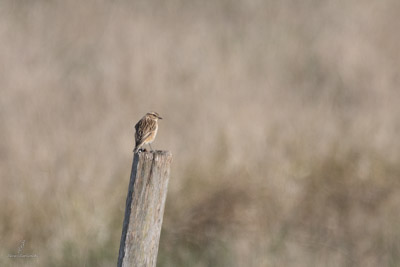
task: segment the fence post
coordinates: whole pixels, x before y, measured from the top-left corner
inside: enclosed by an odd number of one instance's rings
[[[159,242],[167,191],[172,154],[167,151],[157,151],[153,152],[147,152],[135,153],[134,155],[126,203],[126,207],[119,252],[118,263],[117,267],[140,267],[144,266],[149,267],[154,267],[156,264]]]

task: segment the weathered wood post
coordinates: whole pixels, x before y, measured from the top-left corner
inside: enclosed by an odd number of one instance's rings
[[[135,153],[133,160],[129,186],[126,203],[126,207],[119,252],[118,263],[118,267],[142,267],[140,266],[152,267],[156,266],[157,257],[160,235],[167,192],[169,178],[170,166],[172,159],[172,154],[167,151],[157,151],[153,152],[147,152]]]

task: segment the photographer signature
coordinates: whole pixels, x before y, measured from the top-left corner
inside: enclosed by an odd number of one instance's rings
[[[11,258],[36,258],[39,256],[36,254],[23,254],[23,251],[25,244],[26,241],[24,239],[20,244],[18,248],[18,253],[16,254],[8,254],[8,257]]]

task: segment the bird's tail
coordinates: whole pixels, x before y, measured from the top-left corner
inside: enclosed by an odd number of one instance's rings
[[[143,143],[144,142],[137,142],[135,145],[135,147],[133,151],[134,153],[138,153],[139,152],[141,147],[142,147]]]

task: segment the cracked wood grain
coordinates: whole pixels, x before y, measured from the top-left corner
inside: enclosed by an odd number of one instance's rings
[[[152,267],[156,266],[157,255],[161,229],[169,179],[170,165],[172,161],[172,154],[167,151],[156,151],[154,152],[147,152],[135,153],[134,155],[126,203],[126,207],[119,252],[118,262],[118,266],[125,267],[131,266],[138,267],[144,266],[148,267]]]

